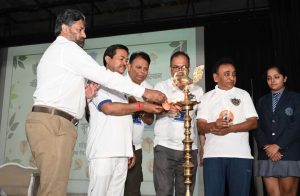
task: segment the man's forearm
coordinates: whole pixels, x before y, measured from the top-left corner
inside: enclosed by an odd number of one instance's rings
[[[166,95],[160,91],[156,90],[149,89],[145,89],[143,96],[143,97],[145,100],[146,101],[158,103],[162,103],[166,101],[167,99]]]
[[[107,115],[121,116],[124,115],[132,114],[132,113],[137,111],[138,109],[136,105],[136,103],[126,104],[128,103],[111,102],[113,103],[107,103],[100,107],[99,109],[105,113]]]
[[[251,117],[253,118],[249,118],[244,122],[237,124],[229,126],[229,128],[228,128],[230,132],[247,132],[253,129],[257,128],[257,118],[255,117]]]
[[[197,121],[197,124],[198,132],[203,135],[206,133],[210,133],[211,131],[211,130],[216,128],[215,122],[208,123],[203,121]]]

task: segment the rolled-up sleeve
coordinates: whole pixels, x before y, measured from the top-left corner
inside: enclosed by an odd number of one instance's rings
[[[66,44],[63,50],[62,55],[63,60],[65,65],[69,68],[69,71],[75,72],[74,74],[80,75],[87,79],[88,79],[106,87],[112,89],[138,97],[140,97],[144,94],[145,88],[141,86],[128,81],[125,77],[118,73],[112,72],[108,70],[103,66],[100,66],[94,59],[78,46],[73,42]]]

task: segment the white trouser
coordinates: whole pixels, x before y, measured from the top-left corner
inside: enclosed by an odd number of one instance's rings
[[[88,191],[89,196],[124,196],[124,190],[125,182],[127,174],[128,166],[128,157],[122,157],[120,158],[102,158],[94,159],[90,161],[89,170],[90,179]]]

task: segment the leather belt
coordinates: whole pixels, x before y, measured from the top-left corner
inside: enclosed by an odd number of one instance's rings
[[[71,115],[63,111],[59,110],[58,109],[44,106],[33,106],[32,108],[32,112],[38,112],[47,113],[60,116],[68,120],[76,126],[78,125],[79,122],[80,121]]]

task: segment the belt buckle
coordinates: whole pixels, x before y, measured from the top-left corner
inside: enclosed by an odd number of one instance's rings
[[[79,120],[75,118],[72,118],[71,121],[74,125],[75,126],[77,126],[79,124]]]

